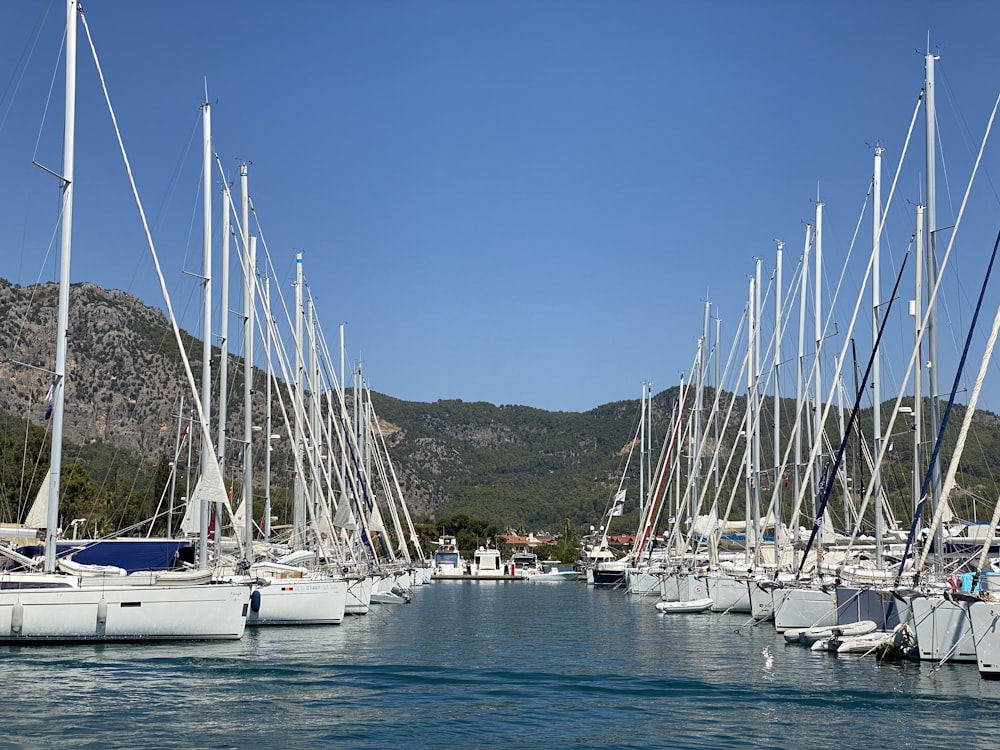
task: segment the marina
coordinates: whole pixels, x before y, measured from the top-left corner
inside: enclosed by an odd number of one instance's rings
[[[12,351],[0,363],[24,379],[8,389],[27,414],[4,432],[4,517],[0,526],[0,650],[10,690],[1,712],[10,747],[387,747],[755,748],[992,746],[1000,693],[1000,513],[993,468],[1000,445],[1000,420],[980,407],[1000,329],[1000,304],[987,337],[984,307],[1000,235],[986,264],[982,229],[994,212],[948,195],[957,212],[938,223],[937,170],[943,160],[937,88],[941,56],[927,49],[907,81],[914,100],[898,163],[887,169],[879,141],[859,177],[858,217],[835,213],[818,188],[802,227],[801,257],[775,239],[773,261],[754,254],[738,293],[701,301],[689,367],[658,395],[645,380],[631,424],[632,401],[610,402],[581,415],[450,398],[424,404],[372,392],[363,358],[349,365],[344,325],[324,333],[317,304],[338,294],[321,282],[329,257],[269,250],[263,236],[273,184],[251,199],[249,158],[228,175],[207,84],[190,143],[201,137],[200,183],[177,190],[200,204],[188,222],[202,229],[200,248],[185,251],[202,270],[164,273],[86,16],[77,0],[63,0],[65,35],[57,56],[64,87],[61,165],[40,170],[58,193],[58,284],[0,285],[9,304]],[[77,177],[77,52],[92,52],[103,97],[89,83],[81,88],[80,152],[90,156],[94,102],[106,106],[164,308],[108,324],[120,304],[71,281],[74,212],[84,226],[116,225],[99,211],[101,190],[86,169]],[[977,143],[949,175],[970,193],[981,184],[998,97]],[[194,276],[185,305],[202,313],[191,334],[181,327],[166,276]],[[961,295],[941,283],[956,273],[955,237],[966,237],[971,215],[975,252],[961,256]],[[31,317],[50,318],[52,355],[26,346]],[[154,354],[144,361],[117,340],[127,331]],[[895,191],[900,174],[920,187],[920,205]],[[943,355],[937,343],[946,320],[957,350]],[[723,336],[722,321],[734,299],[743,309]],[[48,54],[57,51],[56,35],[38,26]],[[94,173],[107,168],[101,159],[82,159]]]
[[[1000,683],[980,679],[973,664],[946,664],[930,674],[930,666],[916,661],[881,665],[872,658],[847,658],[789,645],[769,626],[739,628],[747,617],[733,614],[659,615],[650,600],[584,585],[533,586],[508,582],[491,586],[436,583],[418,588],[412,604],[401,607],[374,606],[369,616],[347,618],[340,627],[252,628],[238,641],[209,644],[161,643],[138,648],[114,644],[2,649],[5,675],[18,689],[10,692],[0,711],[11,746],[58,743],[67,747],[122,746],[121,704],[128,700],[130,729],[149,747],[345,746],[378,749],[404,731],[406,746],[423,750],[442,746],[504,748],[549,745],[591,748],[822,747],[833,741],[845,748],[942,746],[991,747],[994,715],[1000,708]]]

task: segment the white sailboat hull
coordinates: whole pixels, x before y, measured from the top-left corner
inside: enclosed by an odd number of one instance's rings
[[[345,608],[345,615],[362,615],[366,614],[370,611],[370,607],[374,581],[371,576],[363,576],[348,579]]]
[[[784,597],[779,601],[775,598],[774,621],[775,629],[782,633],[790,629],[804,629],[819,626],[829,626],[837,624],[837,609],[834,593],[816,588],[784,588]],[[778,593],[774,591],[772,596]]]
[[[975,646],[977,665],[981,677],[993,680],[1000,679],[1000,605],[995,601],[977,601],[970,604],[969,611]]]
[[[953,662],[977,662],[977,652],[968,610],[961,604],[939,595],[919,595],[911,597],[910,602],[917,645],[917,651],[921,660],[932,660],[936,661],[946,659]]]
[[[751,604],[747,579],[718,574],[707,577],[709,595],[713,600],[712,610],[718,612],[751,613]]]
[[[661,595],[661,576],[646,569],[631,568],[626,570],[626,593],[639,596],[656,595]]]
[[[236,584],[218,584],[155,586],[110,584],[105,586],[0,589],[0,644],[16,644],[55,642],[113,642],[171,640],[235,640],[242,636],[247,621],[250,593],[249,586]],[[44,576],[49,582],[59,577]]]
[[[774,606],[772,594],[773,586],[764,584],[770,582],[754,581],[750,581],[748,585],[752,617],[762,620],[773,618],[774,610]]]
[[[247,620],[247,626],[310,625],[341,624],[345,615],[348,585],[345,579],[280,579],[263,586],[256,586],[251,597],[250,610]]]
[[[681,593],[680,576],[675,573],[669,573],[660,577],[660,596],[663,601],[676,601],[681,599]]]

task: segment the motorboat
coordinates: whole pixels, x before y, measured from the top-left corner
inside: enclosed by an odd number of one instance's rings
[[[465,566],[461,558],[455,536],[441,536],[438,540],[436,549],[433,556],[432,577],[461,576],[465,574]]]
[[[536,554],[529,552],[514,552],[510,559],[510,564],[513,569],[512,574],[517,575],[527,579],[544,572]]]
[[[580,579],[580,575],[578,571],[574,569],[562,569],[555,565],[549,565],[547,564],[543,566],[543,571],[530,576],[525,579],[534,582],[551,582],[576,581]]]

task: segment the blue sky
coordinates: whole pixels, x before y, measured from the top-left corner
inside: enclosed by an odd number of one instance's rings
[[[939,226],[951,224],[1000,85],[999,6],[989,2],[744,2],[540,1],[144,2],[89,0],[84,6],[181,323],[195,333],[200,321],[198,285],[189,274],[201,271],[200,112],[207,79],[216,152],[234,180],[240,161],[249,161],[250,192],[284,292],[290,296],[295,251],[303,252],[305,273],[331,347],[345,322],[349,360],[362,359],[371,388],[405,400],[462,399],[576,412],[639,395],[643,380],[663,391],[692,366],[706,299],[715,303],[728,352],[757,256],[771,275],[776,238],[784,239],[786,287],[819,195],[825,203],[824,273],[833,286],[849,249],[871,177],[873,143],[884,145],[883,199],[887,194],[921,84],[926,44],[939,53],[938,106],[945,168],[939,167]],[[63,4],[18,0],[5,3],[0,47],[0,276],[24,284],[56,277],[54,180],[30,164],[32,158],[59,171],[62,81],[57,67]],[[155,305],[162,304],[85,43],[81,36],[74,278],[128,291]],[[953,360],[996,231],[998,147],[989,146],[948,283],[942,350]],[[906,248],[924,184],[922,115],[886,225],[883,262],[884,296]],[[851,264],[835,317],[845,326],[866,257]],[[903,300],[889,342],[903,352],[910,327]],[[883,394],[894,394],[906,363],[893,354]],[[871,247],[870,212],[861,227],[859,245]],[[989,388],[984,405],[997,410],[999,388]],[[950,385],[954,370],[942,365],[942,382]]]

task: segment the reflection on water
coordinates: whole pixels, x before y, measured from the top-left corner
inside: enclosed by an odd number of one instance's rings
[[[15,648],[0,650],[8,692],[1,710],[8,746],[133,747],[139,737],[147,747],[343,746],[352,747],[555,747],[861,747],[974,746],[992,741],[992,721],[1000,705],[1000,683],[981,681],[973,665],[947,665],[930,677],[928,663],[877,664],[871,659],[844,658],[785,644],[771,626],[747,627],[743,615],[660,615],[652,601],[577,584],[475,583],[458,581],[417,588],[412,605],[375,606],[369,616],[348,618],[340,627],[251,629],[239,642]]]

